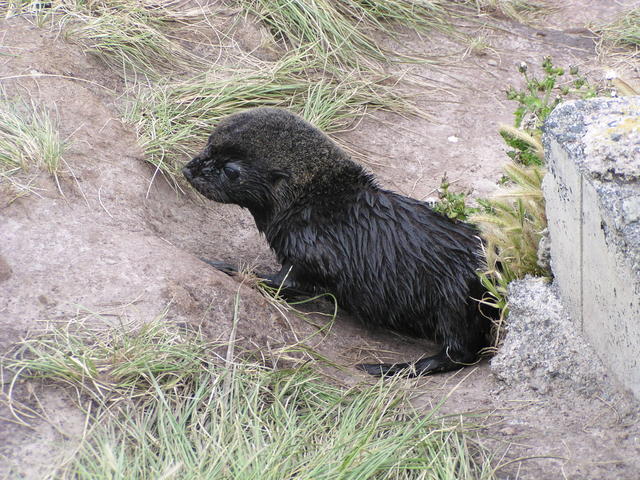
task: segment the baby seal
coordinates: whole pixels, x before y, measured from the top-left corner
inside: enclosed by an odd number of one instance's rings
[[[371,375],[392,375],[398,373],[411,376],[454,370],[477,360],[479,351],[488,345],[491,320],[481,312],[479,302],[485,292],[476,272],[482,263],[481,244],[477,230],[467,223],[453,221],[435,212],[424,203],[380,187],[376,180],[322,132],[296,115],[282,109],[258,108],[229,116],[221,121],[210,136],[204,151],[185,166],[183,172],[188,181],[204,196],[217,202],[236,204],[249,210],[283,267],[277,274],[262,276],[272,283],[293,289],[311,292],[325,291],[333,294],[341,306],[367,325],[383,327],[414,336],[431,338],[443,344],[441,352],[412,363],[358,365]],[[211,263],[228,271],[229,265]]]

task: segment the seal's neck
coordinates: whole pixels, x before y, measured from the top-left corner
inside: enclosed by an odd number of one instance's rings
[[[272,198],[268,205],[263,204],[258,207],[248,207],[254,218],[257,228],[269,238],[269,231],[278,230],[282,227],[289,228],[294,226],[298,227],[309,221],[314,216],[313,212],[320,208],[323,212],[338,210],[352,202],[359,192],[366,190],[378,190],[379,188],[373,176],[367,172],[359,165],[352,161],[336,164],[334,168],[316,171],[314,175],[303,179],[296,177],[275,187]]]
[[[259,231],[264,234],[266,232],[270,225],[274,216],[274,212],[270,210],[263,209],[259,210],[249,209],[254,219],[256,225]]]

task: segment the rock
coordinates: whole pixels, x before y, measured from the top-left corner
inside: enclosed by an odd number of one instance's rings
[[[524,388],[544,394],[552,390],[556,393],[560,391],[575,392],[590,396],[610,387],[609,375],[597,356],[578,331],[561,303],[556,287],[539,278],[529,278],[512,282],[509,287],[509,297],[510,313],[507,320],[508,326],[506,337],[498,353],[491,361],[491,370],[496,377],[511,386]]]

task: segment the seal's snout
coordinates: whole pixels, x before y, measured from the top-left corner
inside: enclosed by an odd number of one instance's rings
[[[188,180],[192,180],[193,174],[192,176],[192,172],[188,165],[182,168],[182,172],[186,179]]]
[[[199,174],[202,167],[203,157],[202,155],[197,155],[182,168],[182,172],[186,179],[190,181]]]

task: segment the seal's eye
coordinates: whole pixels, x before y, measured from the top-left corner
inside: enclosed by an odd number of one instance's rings
[[[218,170],[213,163],[209,162],[207,162],[202,166],[201,171],[201,175],[210,177],[216,175],[218,171]]]
[[[240,167],[236,164],[232,163],[228,163],[223,167],[223,171],[227,177],[231,180],[234,180],[238,178],[240,174]]]

